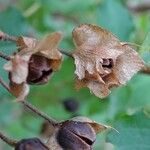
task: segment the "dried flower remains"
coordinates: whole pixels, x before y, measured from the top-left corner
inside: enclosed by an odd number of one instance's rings
[[[44,84],[48,82],[53,71],[57,71],[60,67],[62,60],[62,54],[58,51],[58,46],[62,38],[61,32],[60,34],[58,31],[47,36],[43,39],[39,41],[33,38],[23,37],[18,37],[16,42],[18,46],[18,52],[11,56],[11,60],[4,65],[4,69],[8,71],[9,72],[10,84],[10,89],[14,95],[15,96],[16,96],[18,100],[24,100],[26,96],[27,96],[29,92],[29,88],[28,84]]]
[[[113,87],[117,87],[123,85],[129,80],[130,80],[132,76],[145,66],[143,61],[135,50],[127,44],[124,44],[119,41],[112,33],[100,27],[94,25],[84,24],[77,27],[73,30],[73,38],[76,48],[74,52],[73,51],[73,56],[75,60],[76,70],[75,72],[76,76],[76,88],[79,89],[83,87],[88,87],[92,93],[93,93],[98,97],[103,98],[109,95],[110,93],[110,89]]]

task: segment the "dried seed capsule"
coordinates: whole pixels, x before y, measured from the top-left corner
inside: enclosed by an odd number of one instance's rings
[[[45,57],[38,55],[34,55],[36,54],[32,55],[29,62],[28,75],[27,79],[27,83],[32,84],[43,84],[47,82],[48,82],[49,78],[53,71],[50,65],[50,63],[49,59],[48,59]]]
[[[44,84],[48,82],[50,76],[53,71],[58,71],[62,62],[62,55],[59,50],[58,46],[62,38],[62,34],[60,32],[56,32],[51,34],[50,34],[45,37],[41,40],[40,41],[36,39],[27,37],[17,37],[15,42],[16,42],[18,48],[18,52],[16,52],[11,56],[9,61],[4,65],[4,69],[10,73],[11,77],[10,84],[14,86],[10,86],[11,93],[17,98],[17,101],[24,101],[29,92],[29,85],[27,84]],[[3,33],[0,32],[1,37]]]
[[[106,59],[104,58],[102,63],[102,67],[110,69],[112,68],[114,64],[113,63],[113,59],[109,58],[110,59]]]
[[[67,98],[69,99],[65,99],[63,102],[64,108],[67,110],[65,111],[72,112],[76,112],[77,111],[79,107],[79,103],[76,99],[72,98]]]
[[[92,150],[92,146],[94,142],[96,139],[96,134],[93,128],[88,123],[73,121],[68,121],[64,122],[58,132],[57,136],[57,140],[59,144],[63,149],[80,150]]]
[[[41,127],[41,129],[40,134],[44,137],[49,137],[54,133],[55,129],[56,128],[47,121],[44,121]]]
[[[15,146],[15,150],[48,150],[48,148],[41,142],[42,141],[37,138],[32,138],[30,139],[23,139],[17,143],[16,148]]]
[[[86,117],[78,116],[66,121],[62,122],[55,128],[53,133],[49,138],[47,144],[47,145],[50,149],[52,148],[55,150],[92,150],[92,147],[96,139],[96,134],[101,132],[111,127],[100,124],[93,121]]]

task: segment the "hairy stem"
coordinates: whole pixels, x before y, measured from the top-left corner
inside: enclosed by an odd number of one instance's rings
[[[17,141],[9,138],[2,133],[0,131],[0,137],[4,142],[13,147],[15,147],[17,143]]]
[[[16,42],[17,41],[17,37],[8,35],[8,34],[3,33],[1,34],[0,35],[0,40],[5,41],[9,41]],[[72,54],[61,49],[60,48],[60,52],[65,55],[69,57],[73,58]],[[9,57],[7,57],[1,53],[0,56],[1,57],[7,60],[8,59],[9,61]]]
[[[0,57],[8,61],[11,59],[10,57],[1,52],[0,53]]]
[[[145,65],[145,67],[139,72],[150,75],[150,67]]]
[[[0,40],[3,41],[9,41],[16,42],[17,40],[17,38],[13,36],[8,35],[8,34],[3,33],[1,34],[0,35]]]
[[[10,94],[11,92],[11,91],[9,87],[0,76],[0,83]]]
[[[51,124],[54,126],[56,126],[60,124],[55,120],[51,118],[47,115],[39,110],[34,106],[32,106],[29,102],[25,101],[20,101],[20,103],[21,103],[27,108],[33,112],[46,120]],[[12,93],[8,85],[4,82],[2,78],[0,76],[0,83],[8,92],[12,94]]]
[[[71,58],[73,58],[72,53],[62,50],[64,49],[59,49],[60,52],[65,55]]]
[[[34,106],[29,103],[30,102],[25,101],[21,101],[22,104],[27,108],[36,114],[40,116],[50,123],[51,125],[56,126],[60,124],[55,120],[51,118],[46,114],[40,111]]]
[[[128,9],[134,12],[138,13],[148,11],[150,10],[150,2],[148,1],[143,2],[145,1],[141,2],[143,3],[131,4],[133,3],[127,3],[127,5]]]

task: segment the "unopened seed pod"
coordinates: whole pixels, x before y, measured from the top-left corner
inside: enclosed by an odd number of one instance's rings
[[[42,143],[40,139],[36,138],[32,138],[28,139],[23,139],[16,144],[15,149],[16,150],[48,150],[48,148]]]
[[[93,121],[88,118],[84,117],[76,117],[61,123],[59,124],[61,125],[55,128],[53,135],[51,135],[48,141],[47,145],[50,149],[51,150],[91,150],[93,149],[93,145],[96,139],[96,134],[110,127],[97,123]]]
[[[96,134],[94,130],[89,124],[81,122],[73,121],[68,121],[63,123],[59,131],[58,132],[57,139],[59,144],[65,149],[78,150],[82,149],[83,150],[91,150],[93,144],[96,139]]]

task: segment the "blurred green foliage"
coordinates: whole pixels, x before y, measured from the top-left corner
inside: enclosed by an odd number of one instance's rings
[[[145,149],[147,150],[150,148],[149,141],[149,137],[150,137],[149,133],[149,129],[150,125],[149,116],[147,116],[143,113],[137,113],[133,115],[125,115],[120,118],[116,120],[115,125],[119,131],[119,133],[111,133],[108,138],[107,140],[112,142],[117,146],[116,150],[125,150],[129,149],[136,150],[141,150]]]
[[[41,86],[34,86],[31,88],[31,92],[27,100],[51,116],[59,120],[63,120],[72,117],[72,114],[66,112],[62,104],[64,99],[70,97],[76,98],[80,104],[80,108],[77,113],[88,117],[98,122],[110,125],[117,129],[120,133],[118,134],[114,132],[99,134],[93,150],[114,150],[132,150],[136,149],[141,150],[150,150],[150,145],[149,141],[150,137],[150,126],[149,122],[150,112],[150,91],[150,76],[138,74],[125,86],[120,88],[114,89],[109,97],[103,100],[101,100],[90,94],[89,89],[82,89],[79,91],[75,91],[74,86],[74,66],[73,61],[65,57],[60,71],[54,74],[51,80],[47,85]],[[99,25],[111,31],[123,41],[135,42],[143,46],[137,50],[148,64],[150,61],[150,31],[150,14],[145,12],[136,14],[127,9],[125,0],[13,0],[0,0],[0,30],[13,35],[25,35],[39,38],[50,32],[57,31],[62,31],[64,34],[64,39],[61,43],[61,48],[68,50],[72,50],[74,47],[71,36],[73,28],[82,23],[90,23]],[[14,98],[0,86],[0,130],[4,131],[10,136],[18,139],[36,136],[40,134],[42,119],[29,113],[25,112],[23,108],[18,104],[14,103]],[[16,47],[12,42],[0,42],[0,50],[8,54],[10,54],[15,51]],[[8,83],[7,75],[2,68],[5,61],[1,60],[0,63],[0,74]],[[10,149],[0,141],[0,142],[0,149]],[[107,144],[112,142],[113,146],[109,144]]]

